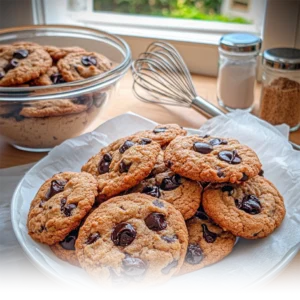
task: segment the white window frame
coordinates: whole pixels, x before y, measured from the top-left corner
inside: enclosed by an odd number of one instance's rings
[[[135,59],[153,40],[164,40],[170,42],[176,47],[183,57],[187,65],[191,72],[211,76],[216,76],[218,71],[218,43],[221,36],[227,33],[234,32],[250,32],[261,36],[263,40],[263,50],[270,47],[283,46],[295,47],[300,44],[300,23],[299,19],[300,13],[300,1],[296,0],[266,0],[266,12],[263,31],[259,30],[256,25],[225,23],[207,21],[189,20],[168,18],[118,14],[112,13],[93,12],[93,0],[86,0],[86,11],[69,11],[67,5],[67,1],[59,0],[32,0],[34,10],[39,9],[40,13],[34,13],[34,15],[44,15],[44,20],[39,20],[35,23],[61,23],[81,25],[101,29],[120,36],[128,42]],[[284,15],[289,15],[288,23],[282,16],[282,11]],[[251,0],[254,1],[264,1],[262,0]],[[276,27],[276,32],[272,29]]]

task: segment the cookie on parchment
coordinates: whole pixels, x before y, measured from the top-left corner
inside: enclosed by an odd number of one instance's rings
[[[176,173],[188,178],[199,181],[210,182],[224,182],[239,183],[247,180],[257,175],[261,169],[261,164],[256,154],[252,149],[245,145],[240,144],[237,140],[229,138],[220,138],[207,136],[203,137],[196,135],[190,136],[178,137],[172,141],[166,149],[164,159],[167,166]]]
[[[64,80],[68,82],[72,81],[81,80],[106,72],[112,69],[113,65],[111,61],[106,57],[98,53],[92,52],[80,52],[76,53],[71,53],[67,55],[63,58],[58,61],[57,65],[58,69]]]
[[[189,238],[189,242],[187,252],[184,263],[180,270],[179,274],[185,274],[215,263],[221,260],[231,252],[235,244],[236,238],[232,233],[223,230],[208,217],[202,209],[195,216],[186,222]]]
[[[96,176],[99,194],[96,200],[100,203],[136,185],[143,179],[149,175],[155,164],[160,150],[160,145],[148,138],[142,138],[134,136],[131,136],[126,138],[122,138],[116,141],[104,148],[100,150],[100,152],[91,158],[89,160],[82,168],[82,170]]]
[[[76,242],[76,253],[81,266],[100,283],[107,284],[107,282],[127,284],[131,282],[152,283],[162,282],[168,279],[179,270],[183,262],[186,252],[188,236],[184,220],[181,214],[170,203],[139,193],[115,197],[105,202],[89,215],[84,224],[80,229],[78,238]]]
[[[200,205],[202,186],[198,182],[187,179],[176,174],[166,167],[163,161],[163,151],[161,150],[156,163],[150,175],[146,179],[142,180],[139,184],[128,191],[130,193],[140,192],[160,199],[172,204],[183,216],[185,220],[191,218],[195,213]]]
[[[265,237],[272,233],[283,221],[285,214],[285,210],[284,201],[279,192],[271,182],[261,176],[257,176],[238,186],[225,185],[217,189],[209,189],[204,192],[202,202],[204,209],[211,218],[225,230],[231,231],[234,235],[249,239],[256,239]]]
[[[49,54],[41,47],[20,44],[16,46],[12,46],[1,52],[0,53],[0,86],[16,86],[37,78],[46,72],[48,68],[52,65],[52,60]]]
[[[147,130],[138,132],[133,135],[135,135],[141,137],[149,138],[157,142],[163,147],[167,145],[174,139],[178,136],[185,136],[187,133],[187,131],[178,125],[176,124],[159,124],[152,130]]]
[[[71,172],[64,172],[55,175],[49,179],[42,185],[31,203],[27,221],[28,234],[36,241],[51,245],[63,240],[71,231],[78,227],[81,221],[91,209],[94,203],[97,192],[97,186],[95,178],[90,174],[83,172],[79,173]]]

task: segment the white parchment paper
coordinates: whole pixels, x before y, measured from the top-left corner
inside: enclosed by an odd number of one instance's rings
[[[238,111],[224,116],[220,116],[207,121],[198,132],[217,136],[232,137],[256,150],[265,171],[265,177],[272,181],[285,198],[287,214],[281,227],[268,237],[260,240],[248,240],[240,239],[233,251],[227,258],[216,264],[193,273],[172,279],[164,286],[174,288],[179,286],[191,289],[197,288],[200,281],[206,286],[217,281],[219,287],[227,285],[234,280],[235,288],[247,286],[278,272],[299,249],[300,237],[300,152],[294,151],[286,139],[288,128],[284,126],[278,129],[262,121],[250,114]],[[103,124],[93,132],[67,141],[54,149],[28,172],[19,185],[12,200],[12,222],[15,233],[22,247],[33,262],[43,271],[47,274],[74,285],[90,285],[91,281],[84,271],[61,261],[55,256],[47,246],[36,243],[28,236],[26,228],[27,215],[31,201],[41,184],[55,173],[69,170],[78,172],[83,164],[102,147],[116,139],[133,133],[140,130],[152,129],[155,123],[134,114],[128,113],[119,116]]]

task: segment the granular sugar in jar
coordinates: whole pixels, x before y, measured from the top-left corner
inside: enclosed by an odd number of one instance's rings
[[[260,117],[265,120],[274,125],[278,125],[284,123],[290,126],[290,131],[294,131],[300,128],[300,50],[291,48],[274,48],[263,51],[263,66],[262,87],[260,113]]]

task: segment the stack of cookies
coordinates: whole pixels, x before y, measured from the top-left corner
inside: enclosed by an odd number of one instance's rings
[[[48,244],[56,255],[63,260],[83,268],[100,283],[155,283],[164,281],[175,275],[187,273],[217,262],[229,254],[233,249],[237,236],[250,239],[263,238],[272,233],[281,223],[285,214],[283,198],[272,184],[262,176],[261,163],[253,150],[234,139],[195,135],[186,137],[186,131],[176,124],[157,125],[153,130],[138,132],[128,137],[122,138],[103,148],[84,165],[81,173],[67,172],[56,174],[42,185],[31,204],[27,223],[29,235],[37,242]]]

